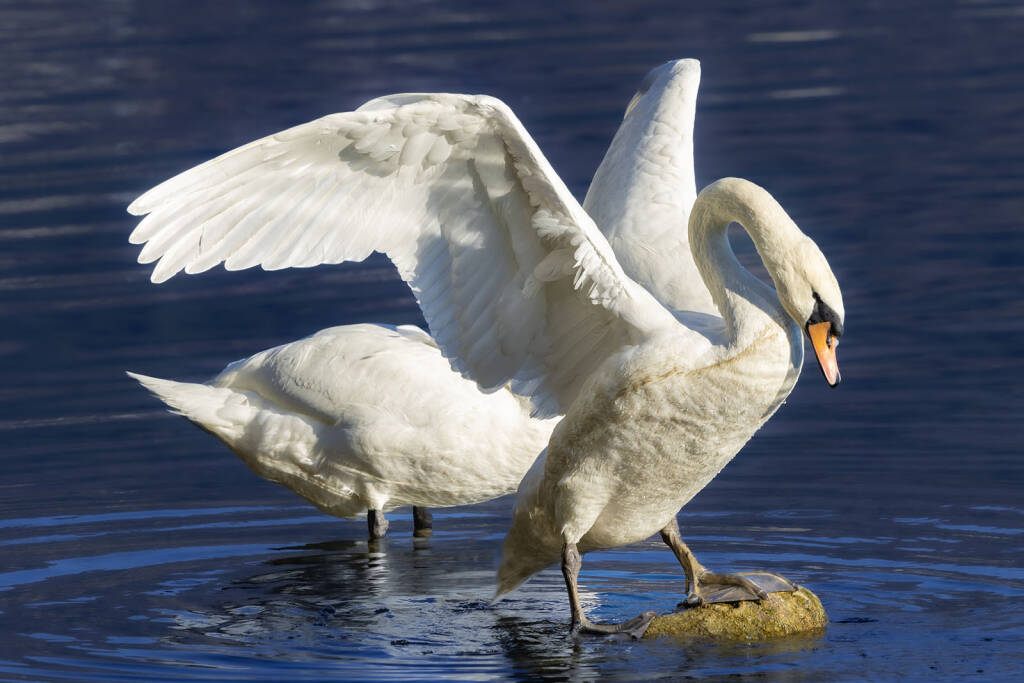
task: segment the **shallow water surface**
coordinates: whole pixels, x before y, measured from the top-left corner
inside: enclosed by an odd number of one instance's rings
[[[820,593],[833,622],[824,634],[766,643],[723,646],[669,641],[574,640],[566,634],[564,587],[559,571],[547,570],[503,602],[491,606],[495,545],[507,520],[507,498],[466,511],[440,512],[433,538],[412,539],[409,515],[395,514],[390,538],[368,544],[361,524],[337,522],[295,504],[166,510],[48,519],[12,519],[4,525],[1,544],[33,556],[33,567],[0,573],[5,623],[12,627],[18,652],[0,663],[5,674],[61,678],[98,677],[316,679],[328,673],[374,679],[511,678],[558,674],[585,677],[613,675],[641,680],[659,674],[785,673],[787,678],[814,680],[856,672],[856,677],[994,675],[1023,665],[1020,617],[1004,608],[1024,597],[1022,570],[990,556],[990,546],[1020,533],[1020,510],[987,510],[988,526],[966,529],[949,521],[972,513],[947,506],[939,518],[881,518],[870,526],[851,524],[826,510],[771,510],[749,505],[733,512],[699,511],[683,515],[687,538],[709,566],[779,571]],[[666,549],[652,539],[638,546],[586,557],[584,602],[596,619],[620,619],[646,609],[670,611],[682,594],[680,572]]]
[[[0,680],[250,680],[627,679],[748,677],[789,680],[1008,679],[1024,676],[1024,469],[1018,433],[1024,408],[1023,298],[1024,131],[1024,6],[1013,0],[857,4],[718,2],[681,11],[675,3],[518,3],[514,11],[465,2],[162,3],[55,0],[0,6],[5,91],[0,96],[0,657]],[[649,67],[686,55],[703,61],[695,143],[699,184],[732,174],[766,186],[823,249],[843,285],[848,327],[839,355],[845,382],[832,392],[810,366],[784,408],[679,516],[684,536],[705,565],[724,572],[766,568],[815,590],[832,618],[824,634],[767,643],[732,645],[569,638],[562,576],[554,567],[492,606],[493,578],[513,499],[435,512],[435,534],[413,540],[409,510],[395,511],[388,539],[368,545],[363,522],[327,518],[284,489],[260,480],[216,441],[162,410],[123,370],[193,381],[207,378],[232,360],[332,325],[360,322],[422,323],[413,299],[385,259],[305,271],[209,273],[152,286],[127,237],[135,222],[123,208],[152,184],[243,142],[385,93],[408,91],[486,92],[510,103],[574,193],[581,198],[631,95]],[[585,556],[581,580],[585,606],[596,620],[621,620],[648,609],[671,610],[682,595],[681,571],[659,540]]]

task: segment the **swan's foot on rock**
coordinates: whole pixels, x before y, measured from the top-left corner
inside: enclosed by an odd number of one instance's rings
[[[766,572],[744,572],[733,574],[719,574],[709,571],[700,564],[681,538],[675,517],[660,533],[663,540],[673,551],[685,572],[688,597],[677,606],[681,608],[694,607],[706,603],[750,601],[763,600],[772,592],[797,590],[797,586],[780,576]]]
[[[582,563],[580,553],[574,543],[565,543],[562,552],[562,570],[565,580],[572,613],[572,622],[571,631],[573,635],[584,633],[600,635],[626,634],[635,639],[641,638],[652,620],[656,617],[656,612],[646,612],[634,618],[620,624],[599,624],[592,622],[584,615],[578,595],[578,574]]]
[[[641,639],[653,619],[657,616],[655,612],[649,611],[619,624],[599,624],[592,622],[583,615],[581,622],[573,622],[572,631],[573,635],[581,633],[600,635],[627,634],[633,639]]]
[[[432,533],[432,516],[427,508],[414,506],[413,507],[414,536],[421,537],[430,536]]]
[[[717,603],[761,600],[767,598],[769,593],[797,591],[798,587],[783,577],[769,572],[740,572],[733,574],[717,574],[706,570],[698,579],[696,587],[678,607],[683,608],[695,607],[707,603]]]
[[[369,538],[371,540],[377,540],[385,536],[389,526],[389,522],[384,516],[383,511],[371,509],[367,511],[367,519]]]

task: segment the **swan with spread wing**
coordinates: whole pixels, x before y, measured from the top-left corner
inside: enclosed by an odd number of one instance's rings
[[[587,201],[600,221],[625,205],[609,234],[612,242],[666,244],[658,259],[676,259],[677,277],[643,257],[619,260],[608,241],[564,186],[509,108],[491,97],[438,94],[397,95],[373,100],[354,112],[331,115],[239,148],[159,185],[132,204],[130,212],[145,216],[130,239],[145,244],[139,261],[156,262],[153,281],[222,264],[229,269],[301,267],[363,259],[374,250],[387,254],[412,289],[441,351],[460,372],[488,390],[507,388],[530,399],[534,416],[565,415],[520,486],[513,525],[506,539],[498,591],[506,592],[546,565],[561,561],[576,631],[642,631],[650,614],[620,625],[592,624],[581,611],[576,586],[581,551],[633,543],[659,531],[676,553],[698,598],[701,580],[733,583],[760,595],[762,590],[742,577],[713,575],[698,564],[679,537],[674,516],[723,467],[787,396],[800,372],[804,332],[809,336],[828,383],[839,382],[834,353],[844,318],[840,289],[821,252],[762,188],[741,179],[722,179],[704,189],[692,204],[692,152],[689,170],[660,177],[658,146],[671,145],[672,83],[696,86],[696,63],[678,62],[652,72],[599,171],[591,195],[604,185],[624,198]],[[747,229],[776,287],[767,286],[738,265],[725,232],[732,220]],[[644,216],[663,212],[656,227]],[[625,170],[608,161],[621,153]]]

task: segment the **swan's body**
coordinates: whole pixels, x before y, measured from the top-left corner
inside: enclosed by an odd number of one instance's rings
[[[743,290],[748,299],[724,292],[720,273],[730,267],[727,242],[719,241],[715,250],[698,238],[697,254],[713,261],[704,261],[710,285],[732,310],[732,335],[711,339],[681,327],[623,355],[588,388],[586,400],[578,400],[553,433],[546,454],[540,457],[520,487],[513,526],[507,537],[498,592],[506,592],[535,571],[558,560],[564,543],[577,543],[582,551],[628,544],[647,538],[666,527],[681,507],[710,482],[790,393],[804,360],[801,330],[783,309],[773,291],[744,271],[735,271],[734,291]],[[764,204],[766,211],[778,206],[764,191],[745,181],[724,179],[704,190],[695,223],[702,227],[703,206],[738,201]],[[713,223],[722,241],[731,215]],[[790,223],[795,249],[803,235]]]
[[[351,517],[368,510],[386,511],[398,506],[441,507],[479,502],[512,492],[545,443],[556,421],[530,418],[530,402],[506,390],[484,394],[475,383],[454,373],[429,335],[417,328],[363,324],[329,328],[301,340],[277,347],[235,362],[206,384],[183,383],[132,375],[176,411],[218,437],[259,475],[288,487],[325,512],[340,517]]]
[[[692,152],[668,155],[672,173],[658,175],[659,147],[671,150],[674,135],[688,144],[697,76],[695,61],[667,65],[652,72],[646,95],[627,118],[611,149],[596,179],[587,204],[625,254],[638,246],[660,252],[653,256],[624,255],[625,268],[593,221],[567,190],[510,110],[494,98],[453,95],[397,95],[375,100],[353,113],[335,114],[240,148],[159,185],[130,206],[132,213],[149,214],[132,235],[132,242],[147,242],[139,261],[160,260],[152,276],[158,282],[179,271],[198,272],[223,261],[228,268],[308,266],[364,258],[372,249],[387,253],[412,288],[442,352],[485,389],[505,385],[531,399],[536,416],[566,415],[522,484],[500,579],[503,592],[561,555],[576,626],[602,630],[583,618],[576,593],[579,550],[631,543],[660,530],[681,560],[689,551],[673,531],[676,511],[716,474],[786,397],[797,377],[802,357],[801,325],[807,329],[831,384],[835,382],[833,340],[842,332],[842,296],[823,256],[765,191],[746,181],[728,178],[707,188],[693,206],[688,240],[683,236],[692,197]],[[738,265],[725,235],[731,219],[747,227],[778,289],[777,294]],[[675,106],[666,98],[677,84],[685,110],[679,128],[662,134]],[[683,563],[689,580],[699,577],[695,560]],[[621,193],[622,202],[601,201],[602,190]],[[676,261],[676,274],[666,275],[664,258]]]

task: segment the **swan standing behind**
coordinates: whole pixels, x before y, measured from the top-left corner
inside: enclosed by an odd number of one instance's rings
[[[281,483],[329,514],[345,518],[367,510],[370,537],[381,537],[388,527],[384,511],[403,504],[413,504],[416,531],[431,525],[426,507],[475,503],[515,491],[531,461],[544,447],[556,420],[532,420],[507,390],[486,394],[441,362],[433,340],[415,328],[399,328],[390,332],[379,326],[336,327],[235,363],[206,385],[180,383],[129,373],[178,413],[217,436],[262,477]],[[697,60],[680,60],[654,69],[640,86],[640,93],[656,88],[637,108],[631,102],[629,123],[624,124],[594,179],[585,207],[607,230],[623,263],[675,307],[686,306],[687,287],[680,285],[680,263],[692,265],[685,239],[659,226],[671,225],[687,213],[693,200],[692,127],[699,72]],[[660,113],[669,135],[655,139],[635,122],[653,120]],[[680,248],[685,258],[672,259],[671,267],[644,260],[675,255]],[[657,167],[640,169],[636,160],[658,155]],[[671,77],[652,80],[668,70]],[[182,204],[183,213],[195,207]],[[657,150],[647,152],[656,139]]]
[[[362,324],[329,328],[301,340],[267,350],[231,364],[206,384],[181,383],[129,373],[171,408],[220,439],[260,476],[288,487],[326,513],[350,518],[367,510],[370,537],[381,537],[388,527],[383,511],[412,504],[417,532],[431,526],[425,509],[480,502],[512,492],[545,443],[556,420],[531,419],[529,401],[506,390],[484,393],[472,382],[453,372],[431,337],[417,327]]]

